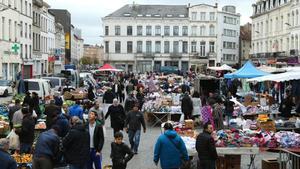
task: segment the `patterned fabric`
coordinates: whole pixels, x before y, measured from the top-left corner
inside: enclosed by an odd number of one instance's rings
[[[203,123],[204,124],[208,122],[210,122],[213,126],[214,129],[214,123],[212,115],[212,110],[211,106],[207,105],[205,106],[203,106],[201,111]]]

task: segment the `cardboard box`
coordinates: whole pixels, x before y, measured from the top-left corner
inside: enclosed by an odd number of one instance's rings
[[[262,167],[260,168],[265,169],[279,169],[280,165],[277,159],[263,159],[261,165],[262,163]]]
[[[185,120],[185,128],[190,129],[194,129],[194,121],[190,119],[191,120]]]

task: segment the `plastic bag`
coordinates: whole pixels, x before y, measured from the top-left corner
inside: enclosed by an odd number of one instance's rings
[[[7,137],[9,140],[9,149],[14,150],[19,150],[20,145],[19,136],[16,134],[14,129],[12,129],[10,133],[9,133]]]

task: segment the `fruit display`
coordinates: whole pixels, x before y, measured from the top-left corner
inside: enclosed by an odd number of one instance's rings
[[[13,154],[12,156],[17,163],[32,163],[32,154],[21,154],[23,155],[17,154]]]
[[[69,107],[75,104],[75,102],[71,100],[65,100],[64,103],[65,104]]]
[[[6,116],[0,115],[0,135],[5,135],[9,133],[10,129],[9,122],[8,123],[8,118]]]
[[[269,119],[268,114],[259,114],[257,120],[257,121],[262,122],[267,122]]]

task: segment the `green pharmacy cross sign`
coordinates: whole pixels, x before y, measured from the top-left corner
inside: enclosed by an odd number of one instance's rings
[[[16,44],[13,44],[12,48],[11,48],[14,53],[18,53],[19,49],[20,49],[19,45],[15,43]]]

